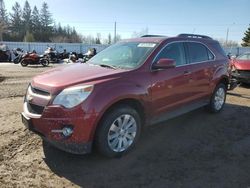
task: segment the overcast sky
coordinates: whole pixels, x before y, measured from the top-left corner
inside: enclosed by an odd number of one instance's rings
[[[95,36],[97,33],[101,33],[103,38],[107,38],[108,33],[114,34],[114,22],[117,21],[117,33],[124,38],[130,38],[134,31],[139,32],[148,28],[149,34],[160,34],[170,36],[174,36],[180,33],[195,33],[208,35],[217,39],[226,39],[227,28],[229,31],[228,36],[229,40],[234,40],[240,42],[244,34],[250,23],[250,0],[154,0],[150,1],[144,0],[93,0],[89,1],[83,0],[43,0],[48,3],[49,9],[53,16],[56,22],[59,22],[63,25],[67,25],[74,26],[78,32],[84,35],[90,34]],[[43,1],[39,0],[28,0],[32,8],[35,4],[40,10]],[[11,8],[14,4],[15,0],[4,0],[6,8],[11,13]],[[16,0],[23,7],[25,0]]]

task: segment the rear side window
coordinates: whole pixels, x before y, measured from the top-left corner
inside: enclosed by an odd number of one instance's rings
[[[162,58],[166,58],[175,60],[176,62],[177,67],[178,65],[182,65],[186,64],[185,56],[184,47],[183,43],[179,42],[175,43],[173,43],[166,46],[160,53],[157,57],[156,60],[157,61]]]
[[[187,43],[187,44],[189,52],[189,55],[190,63],[194,63],[198,62],[207,61],[214,59],[214,56],[207,47],[200,43],[190,42]]]

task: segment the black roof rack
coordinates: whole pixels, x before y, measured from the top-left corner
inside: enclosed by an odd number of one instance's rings
[[[211,37],[204,35],[190,34],[180,34],[176,37],[190,38],[198,38],[209,39],[213,39]]]
[[[142,36],[141,37],[141,38],[148,37],[165,37],[167,36],[159,35],[144,35]]]

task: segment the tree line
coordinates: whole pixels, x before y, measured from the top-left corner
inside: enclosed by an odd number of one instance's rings
[[[57,24],[54,20],[49,10],[48,4],[44,1],[40,10],[35,6],[32,9],[28,1],[28,0],[25,1],[23,7],[16,1],[12,7],[11,13],[10,11],[9,14],[5,8],[4,0],[0,0],[0,41],[13,41],[36,42],[52,42],[79,43],[84,42],[82,43],[100,44],[102,43],[106,44],[110,44],[115,41],[113,40],[111,34],[107,35],[107,39],[102,38],[101,33],[97,33],[95,38],[91,35],[83,36],[78,33],[77,32],[74,27],[67,26],[63,26],[59,23]],[[242,43],[241,45],[245,47],[250,46],[250,25],[244,34],[246,35],[242,38]],[[223,46],[238,46],[238,43],[234,41],[225,41],[222,39],[218,41],[220,41]],[[134,32],[132,36],[136,37],[143,34],[140,32]],[[118,35],[116,37],[116,41],[120,40],[122,36]],[[143,33],[148,33],[148,28],[146,28]]]
[[[77,33],[74,27],[67,26],[63,26],[62,27],[60,23],[56,24],[49,10],[48,4],[44,1],[40,10],[35,5],[32,9],[28,1],[26,0],[23,7],[16,1],[12,7],[12,11],[8,13],[5,7],[4,0],[0,0],[0,41],[13,41],[36,42],[56,42],[75,43],[79,43],[83,42],[101,44],[101,34],[97,34],[96,38],[92,36],[83,36]],[[109,35],[106,42],[111,44],[111,36]]]

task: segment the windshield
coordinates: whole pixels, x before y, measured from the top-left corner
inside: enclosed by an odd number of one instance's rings
[[[241,55],[237,57],[237,59],[242,60],[250,60],[250,53],[246,53],[246,54]]]
[[[89,63],[92,64],[103,66],[118,68],[127,69],[132,69],[140,66],[145,60],[148,56],[153,50],[156,46],[156,43],[150,43],[130,42],[121,42],[107,48],[99,53],[97,55],[90,59]]]

